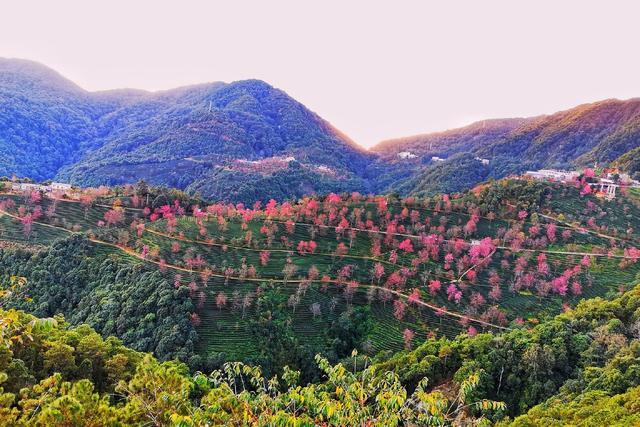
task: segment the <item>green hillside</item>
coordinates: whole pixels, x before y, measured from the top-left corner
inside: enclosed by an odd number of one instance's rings
[[[285,364],[303,370],[306,380],[318,377],[312,358],[318,352],[335,362],[349,355],[355,347],[366,355],[384,357],[433,337],[454,337],[461,333],[496,332],[538,323],[587,298],[614,295],[625,285],[633,282],[639,270],[637,243],[640,231],[635,226],[640,210],[636,198],[623,196],[611,201],[582,195],[574,187],[509,179],[451,197],[398,199],[354,194],[303,198],[294,204],[270,202],[249,207],[223,203],[198,206],[149,193],[148,186],[119,188],[119,194],[87,191],[77,201],[19,194],[2,196],[0,231],[3,241],[22,244],[0,249],[0,271],[5,280],[10,276],[26,277],[29,300],[17,300],[11,304],[41,316],[65,315],[73,324],[88,323],[105,336],[114,334],[136,350],[152,352],[161,359],[179,358],[195,369],[213,369],[226,360],[240,360],[262,365],[266,372],[278,372]]]
[[[629,151],[623,155],[618,158],[614,163],[614,165],[620,168],[627,173],[632,176],[632,178],[636,179],[640,178],[640,146]]]

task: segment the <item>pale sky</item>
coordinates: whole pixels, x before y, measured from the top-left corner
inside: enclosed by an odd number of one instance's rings
[[[155,90],[202,82],[260,78],[285,91],[366,147],[384,139],[456,127],[484,118],[526,116],[552,112],[604,98],[628,98],[640,96],[640,34],[638,28],[640,1],[513,1],[344,1],[162,1],[132,0],[86,1],[3,1],[0,11],[0,56],[31,59],[46,64],[90,91],[126,87]]]

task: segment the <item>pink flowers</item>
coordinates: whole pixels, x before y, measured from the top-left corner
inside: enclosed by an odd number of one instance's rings
[[[495,250],[495,246],[491,238],[488,237],[483,239],[476,245],[472,246],[469,252],[473,264],[477,264],[482,258],[487,258]]]
[[[30,201],[32,204],[36,204],[40,202],[42,198],[40,191],[35,190],[30,193]]]
[[[111,209],[104,214],[104,219],[107,225],[108,226],[113,225],[122,221],[123,221],[124,217],[123,211],[120,209]]]
[[[412,253],[414,250],[412,243],[410,239],[406,239],[400,243],[398,247],[399,249],[404,251],[407,253]]]
[[[444,265],[444,269],[448,271],[451,267],[452,262],[454,261],[454,257],[453,254],[449,253],[448,252],[445,256],[444,261],[445,261]]]
[[[376,263],[373,268],[372,273],[373,271],[373,277],[379,282],[382,277],[384,276],[385,272],[384,266],[380,263]]]
[[[457,288],[455,284],[451,283],[447,288],[446,293],[447,291],[447,296],[449,301],[453,300],[456,304],[460,303],[462,296],[462,292]]]
[[[405,345],[405,349],[410,350],[412,345],[412,342],[414,338],[414,332],[409,329],[405,329],[403,332],[403,338]]]
[[[297,246],[297,250],[300,255],[312,254],[316,251],[317,246],[316,242],[312,240],[308,241],[300,241]]]
[[[539,273],[545,275],[549,273],[549,267],[547,263],[546,262],[546,256],[544,253],[540,253],[537,258],[537,269]]]
[[[377,203],[377,209],[378,213],[385,213],[387,210],[387,200],[384,198],[380,198]]]
[[[348,248],[344,243],[340,242],[336,248],[335,253],[336,256],[343,256],[347,254],[348,252]]]
[[[219,310],[223,308],[227,303],[227,297],[223,292],[219,292],[216,298],[216,305]]]
[[[463,229],[464,233],[467,235],[475,233],[477,229],[477,223],[479,219],[477,215],[473,214],[470,219],[465,225]]]
[[[582,287],[580,283],[576,281],[574,281],[571,286],[571,290],[573,295],[578,296],[582,294]]]
[[[29,238],[31,234],[33,221],[34,220],[33,215],[30,213],[20,218],[23,228],[23,232],[26,237]]]
[[[394,301],[393,305],[394,307],[394,312],[393,310],[394,317],[398,320],[402,320],[404,317],[406,309],[406,305],[403,301],[398,299]]]
[[[349,227],[349,222],[343,217],[336,228],[336,233],[340,234],[343,231],[347,228]]]
[[[407,300],[409,304],[418,305],[421,301],[421,295],[419,289],[415,288],[414,288]]]
[[[566,295],[568,288],[568,279],[565,275],[552,279],[551,286],[552,290],[559,295],[564,296]]]
[[[434,297],[441,288],[441,282],[438,280],[434,280],[430,281],[428,286],[429,292]]]
[[[547,237],[550,242],[555,242],[556,240],[556,228],[555,224],[551,223],[552,224],[548,224],[546,230]]]
[[[340,203],[342,200],[340,196],[336,194],[332,193],[330,193],[326,198],[326,202],[331,204]]]
[[[196,327],[200,325],[201,324],[201,320],[198,314],[196,313],[191,313],[190,318],[191,323]]]
[[[270,257],[270,253],[267,251],[262,251],[260,254],[260,263],[262,266],[266,266],[268,264]]]

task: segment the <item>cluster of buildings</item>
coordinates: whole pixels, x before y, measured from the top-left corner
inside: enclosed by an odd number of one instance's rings
[[[550,169],[542,169],[537,171],[529,171],[525,172],[525,178],[526,177],[538,180],[552,181],[563,182],[563,183],[575,181],[581,173],[574,171],[566,171]]]
[[[397,154],[398,157],[402,159],[412,159],[417,158],[417,155],[409,151],[402,151]]]
[[[477,156],[473,158],[483,165],[489,165],[490,161],[489,159],[483,158]],[[443,162],[447,159],[436,156],[432,156],[431,159],[432,162]]]
[[[72,191],[72,185],[64,183],[52,182],[48,184],[27,183],[21,182],[9,182],[7,186],[10,190],[17,192],[32,191],[40,191],[44,193],[62,192],[66,193]]]
[[[597,177],[590,181],[586,182],[591,188],[609,199],[615,198],[617,189],[621,186],[640,188],[640,182],[632,179],[628,174],[611,172],[603,176]],[[581,174],[579,171],[568,171],[549,169],[542,169],[537,171],[527,171],[524,176],[532,179],[539,180],[567,183],[575,182]]]

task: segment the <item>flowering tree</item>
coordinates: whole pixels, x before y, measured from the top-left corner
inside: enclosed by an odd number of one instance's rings
[[[556,232],[557,228],[555,224],[551,223],[547,225],[546,230],[547,237],[550,242],[555,242],[556,240]]]
[[[454,300],[456,304],[460,303],[462,296],[462,292],[458,289],[454,283],[451,283],[447,288],[447,294],[448,300]]]
[[[431,280],[428,287],[429,289],[429,293],[434,297],[441,288],[441,282],[438,280]]]
[[[415,336],[414,332],[407,328],[403,331],[403,340],[405,345],[405,349],[407,350],[411,350],[412,346],[412,342]]]
[[[394,309],[393,313],[395,318],[398,320],[402,320],[404,317],[406,309],[406,305],[402,300],[398,299],[393,302]]]
[[[27,241],[30,237],[32,233],[33,229],[33,223],[34,221],[33,216],[30,212],[20,218],[20,221],[22,225],[23,229],[23,233]]]
[[[418,288],[414,288],[407,300],[410,305],[416,305],[420,304],[421,300],[421,294],[419,289]]]
[[[385,271],[384,266],[380,263],[379,262],[375,264],[374,265],[372,269],[372,275],[373,277],[376,281],[379,286],[381,280],[385,273]]]
[[[344,243],[340,242],[336,248],[335,253],[335,255],[341,257],[347,254],[348,252],[348,248]]]
[[[407,253],[412,253],[414,250],[412,243],[410,239],[405,239],[399,244],[398,248],[401,250],[402,250]]]
[[[191,313],[190,318],[191,323],[196,327],[197,327],[201,324],[201,320],[199,315],[198,314],[194,312],[195,313]]]
[[[260,251],[260,263],[262,266],[266,266],[268,264],[270,257],[270,252],[266,251],[262,251],[261,253]]]
[[[122,209],[118,208],[114,208],[116,209],[111,209],[104,214],[104,219],[107,226],[115,225],[116,224],[122,222],[124,218],[124,214]]]

